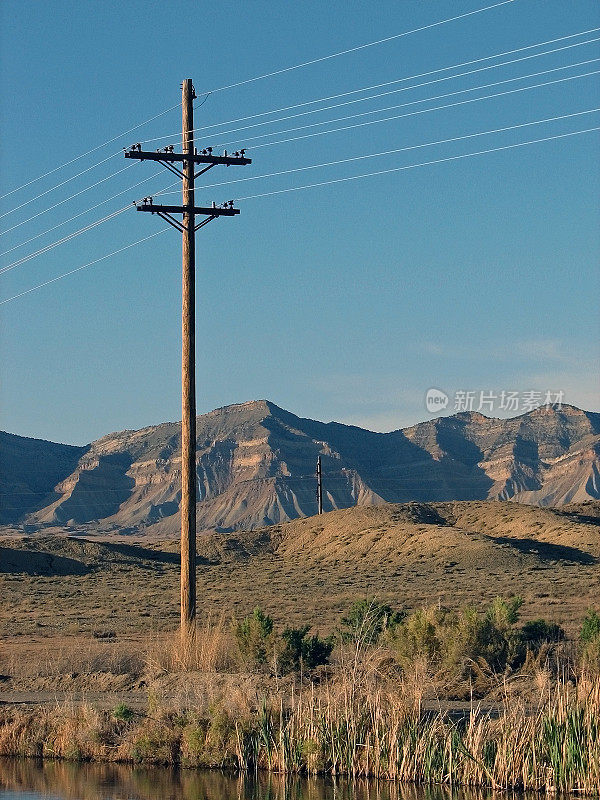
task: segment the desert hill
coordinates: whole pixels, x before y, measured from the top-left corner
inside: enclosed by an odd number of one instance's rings
[[[352,426],[302,419],[265,400],[224,407],[197,418],[199,504],[197,511],[199,529],[222,531],[254,529],[316,513],[314,466],[319,453],[323,460],[325,510],[411,501],[426,502],[496,499],[551,506],[600,498],[600,415],[569,406],[541,408],[511,419],[493,419],[471,411],[432,420],[384,435]],[[1,524],[27,526],[26,530],[58,529],[81,533],[144,533],[159,538],[174,536],[179,528],[180,426],[175,422],[142,429],[110,434],[81,449],[2,434],[0,440]]]
[[[408,609],[439,602],[452,608],[465,603],[486,604],[497,596],[523,595],[523,619],[542,617],[563,624],[573,633],[587,608],[597,606],[600,593],[600,501],[556,509],[489,501],[389,504],[351,508],[253,530],[228,533],[207,532],[199,537],[197,574],[199,618],[242,616],[258,604],[285,624],[309,622],[323,630],[331,630],[355,599],[369,595]],[[148,544],[146,540],[90,540],[39,533],[32,536],[0,540],[0,576],[3,606],[0,634],[54,635],[75,630],[84,632],[113,630],[125,634],[175,628],[178,622],[179,560],[176,541]]]

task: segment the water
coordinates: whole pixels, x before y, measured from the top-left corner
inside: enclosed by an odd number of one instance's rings
[[[77,764],[62,762],[0,759],[0,800],[116,800],[487,800],[489,794],[470,791],[451,791],[442,787],[423,787],[401,786],[380,782],[334,780],[322,778],[301,779],[262,773],[258,775],[233,775],[215,771],[160,768],[147,769],[121,765]]]

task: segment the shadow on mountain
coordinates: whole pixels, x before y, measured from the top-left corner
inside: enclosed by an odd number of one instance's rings
[[[80,471],[75,485],[70,495],[56,507],[54,514],[56,521],[63,524],[71,520],[77,523],[83,523],[106,517],[116,513],[121,505],[129,498],[135,486],[135,480],[126,474],[132,462],[132,456],[128,453],[112,453],[98,457],[96,466],[92,469]]]
[[[59,498],[53,491],[55,486],[70,475],[75,469],[79,460],[89,448],[66,445],[0,432],[0,524],[17,523],[25,514],[34,512]]]
[[[7,574],[22,574],[44,576],[55,576],[86,575],[90,570],[86,565],[78,560],[41,551],[29,550],[19,550],[10,548],[0,547],[0,573]]]
[[[494,541],[500,544],[507,544],[524,554],[535,555],[540,559],[546,561],[565,561],[585,565],[589,565],[597,563],[598,559],[590,554],[577,548],[567,546],[544,542],[532,539],[516,539],[508,537],[494,537]]]
[[[179,552],[168,552],[151,549],[140,546],[108,542],[103,542],[102,546],[113,553],[125,556],[138,562],[151,561],[155,563],[174,564],[180,565],[180,556]],[[213,563],[201,556],[197,556],[196,564],[206,564]]]
[[[402,430],[384,434],[334,422],[324,423],[299,417],[271,405],[272,415],[263,420],[262,425],[275,437],[274,446],[281,447],[282,440],[286,446],[286,462],[294,477],[295,455],[304,468],[307,457],[315,462],[326,441],[341,458],[323,457],[323,479],[326,483],[329,470],[339,471],[340,467],[355,471],[370,490],[387,502],[405,502],[413,500],[425,502],[467,499],[486,499],[493,482],[478,464],[484,458],[481,449],[466,438],[463,430],[468,422],[455,418],[442,418],[431,432],[444,452],[442,459],[435,459],[427,449],[408,439]],[[356,503],[348,488],[346,497],[336,498],[338,507],[349,507]],[[307,513],[315,513],[317,500],[313,500]]]

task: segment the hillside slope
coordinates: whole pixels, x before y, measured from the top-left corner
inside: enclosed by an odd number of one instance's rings
[[[315,461],[320,454],[323,462],[325,510],[392,502],[509,499],[543,506],[582,502],[600,497],[600,415],[570,407],[539,409],[513,419],[497,420],[472,412],[443,417],[383,435],[348,425],[302,419],[265,400],[224,407],[197,419],[198,521],[199,529],[225,531],[256,528],[316,513]],[[138,530],[163,538],[176,534],[179,527],[178,507],[180,496],[180,426],[174,422],[139,430],[110,434],[73,453],[54,472],[44,467],[44,475],[59,477],[45,504],[21,502],[18,514],[4,520],[43,527],[102,532],[134,532]],[[25,457],[45,465],[45,453]]]
[[[78,462],[87,448],[61,444],[0,432],[0,524],[14,523],[25,515],[45,506],[54,498],[54,488],[77,468]]]
[[[573,635],[588,607],[597,607],[600,590],[600,501],[559,510],[491,501],[391,504],[357,507],[249,531],[227,533],[207,532],[199,537],[197,565],[199,620],[242,617],[258,604],[284,625],[310,623],[324,631],[332,630],[356,598],[377,597],[398,608],[412,609],[437,602],[453,608],[469,602],[482,607],[498,596],[522,595],[524,620],[541,617],[564,624]],[[32,634],[46,636],[75,628],[85,631],[113,629],[131,633],[176,628],[179,617],[179,559],[177,541],[155,543],[106,540],[90,540],[41,534],[0,540],[0,586],[4,603],[0,635]]]

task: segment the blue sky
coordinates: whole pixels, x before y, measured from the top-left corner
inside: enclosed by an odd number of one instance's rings
[[[456,391],[562,391],[567,402],[598,411],[600,214],[599,131],[522,147],[315,188],[239,201],[241,216],[208,224],[197,237],[197,393],[199,413],[230,403],[265,397],[300,415],[390,430],[428,418],[425,391],[435,386],[453,398]],[[130,133],[120,134],[179,102],[181,78],[192,77],[198,94],[482,8],[484,0],[404,0],[392,2],[235,2],[212,7],[205,3],[5,0],[1,7],[1,195],[113,138],[113,142],[1,200],[0,269],[176,179],[155,165],[126,162],[119,150],[133,142],[165,137],[146,148],[179,143],[180,113],[178,107]],[[599,42],[285,121],[281,117],[401,87],[388,87],[241,123],[219,123],[383,83],[600,27],[600,5],[594,0],[517,0],[497,8],[282,74],[213,93],[196,111],[195,126],[215,126],[196,140],[200,146],[248,142],[251,168],[215,168],[201,180],[211,184],[360,156],[600,108],[598,75],[292,142],[271,142],[599,70],[600,62],[569,66],[600,57]],[[180,236],[171,230],[50,285],[1,305],[1,427],[16,434],[82,444],[108,432],[180,419]],[[198,202],[227,200],[465,154],[599,126],[597,113],[292,174],[197,190]],[[162,221],[132,209],[0,275],[0,301],[161,230]],[[541,72],[545,75],[335,123],[330,120]],[[512,59],[600,36],[598,32],[515,54]],[[278,122],[227,135],[228,130],[268,119]],[[402,88],[457,73],[453,70],[400,84]],[[107,160],[61,187],[51,188],[103,159]],[[291,133],[281,131],[317,122],[330,124]],[[460,72],[508,60],[510,56],[461,68]]]

